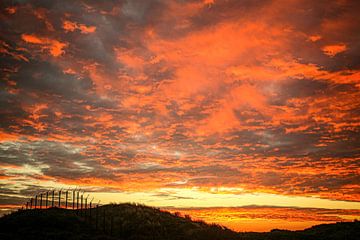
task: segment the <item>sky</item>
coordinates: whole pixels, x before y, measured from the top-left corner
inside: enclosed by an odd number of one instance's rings
[[[189,215],[194,218],[221,224],[237,231],[267,231],[274,228],[301,229],[317,224],[352,220],[360,216],[360,2],[343,0],[321,1],[299,0],[198,0],[48,1],[6,0],[0,2],[0,167],[0,208],[2,212],[17,208],[35,194],[50,189],[82,188],[103,202],[138,202]]]

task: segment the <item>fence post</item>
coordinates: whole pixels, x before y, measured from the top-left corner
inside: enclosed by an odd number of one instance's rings
[[[52,192],[52,207],[54,207],[55,191],[54,189]]]
[[[68,205],[67,207],[68,203],[68,191],[66,191],[65,194],[65,200],[66,198],[65,203],[65,207],[67,210]]]
[[[73,200],[72,198],[73,201],[72,208],[75,209],[75,190],[73,190]]]
[[[42,196],[43,194],[41,192],[40,197],[40,204],[39,205],[41,210],[42,208]]]
[[[37,204],[37,196],[36,194],[35,199],[34,207],[36,210]]]
[[[58,207],[61,208],[61,190],[59,190],[58,204]]]
[[[48,208],[48,190],[46,193],[46,201],[45,205],[46,207],[44,208]]]
[[[87,208],[87,200],[89,196],[89,193],[88,195],[85,199],[85,213],[84,211],[85,215],[85,217],[86,219],[88,214],[87,210],[88,206]]]
[[[81,203],[80,207],[81,205],[80,210],[80,214],[82,217],[83,213],[83,210],[82,212],[83,208],[83,195],[81,195]]]
[[[33,198],[30,198],[30,209],[32,209],[33,203]]]
[[[77,191],[77,199],[76,208],[78,211],[79,207],[79,191]]]

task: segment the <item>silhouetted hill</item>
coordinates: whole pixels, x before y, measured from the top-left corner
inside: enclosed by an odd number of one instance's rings
[[[95,231],[92,227],[76,215],[70,210],[51,208],[53,209],[39,210],[27,210],[15,212],[9,215],[3,216],[0,220],[0,239],[35,239],[63,240],[67,239],[74,240],[86,239],[90,240],[101,239],[113,239],[106,236],[102,236]]]
[[[281,230],[275,229],[270,232],[262,233],[239,233],[241,237],[240,239],[249,240],[360,240],[360,222],[339,222],[334,224],[323,224],[312,227],[304,230],[296,231]]]
[[[92,217],[90,221],[90,212],[81,216],[76,214],[75,211],[55,208],[39,210],[22,210],[0,218],[0,239],[34,239],[38,240],[49,239],[53,240],[62,239],[78,240],[79,239],[93,240],[98,239],[111,240],[115,239],[132,240],[168,239],[181,240],[235,240],[239,239],[250,240],[264,239],[275,240],[293,240],[311,239],[322,240],[345,240],[360,239],[360,222],[341,223],[320,225],[301,231],[273,230],[267,233],[238,233],[216,224],[207,224],[201,221],[194,221],[189,218],[184,218],[171,213],[154,208],[140,205],[128,204],[121,204],[117,205],[106,205],[98,208],[98,220],[97,225],[95,220],[96,212],[93,208],[91,215]]]

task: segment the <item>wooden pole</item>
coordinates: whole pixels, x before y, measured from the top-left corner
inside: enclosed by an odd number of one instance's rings
[[[40,203],[39,206],[40,204],[40,209],[42,209],[42,198],[43,194],[41,192],[40,197]]]
[[[87,217],[87,203],[88,195],[85,199],[85,217]]]
[[[65,207],[67,210],[68,204],[68,191],[66,191],[65,194]]]
[[[45,205],[47,209],[48,207],[48,195],[49,195],[47,191],[46,193],[46,202]]]
[[[58,207],[61,208],[61,190],[59,190],[58,203]]]
[[[77,198],[76,209],[79,209],[79,191],[77,191]]]
[[[32,209],[33,205],[33,198],[31,198],[30,201],[30,209]]]
[[[52,192],[52,207],[54,207],[55,191],[54,189]]]
[[[37,194],[35,197],[35,202],[34,207],[36,210],[37,206]]]
[[[75,208],[75,190],[73,190],[73,200],[72,198],[73,202],[73,205],[72,203],[73,206],[72,205],[73,208],[74,210]]]
[[[83,193],[81,196],[81,201],[80,214],[82,217],[83,213]]]

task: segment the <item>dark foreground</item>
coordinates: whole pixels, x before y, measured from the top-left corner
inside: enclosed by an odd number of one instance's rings
[[[275,230],[265,233],[238,233],[224,227],[214,224],[207,224],[201,221],[194,221],[189,218],[185,218],[154,208],[143,206],[128,204],[121,204],[119,205],[107,205],[98,208],[97,212],[93,209],[90,216],[90,211],[81,213],[71,210],[59,209],[55,208],[39,210],[26,210],[13,213],[0,218],[0,239],[12,239],[61,240],[65,239],[74,240],[92,240],[99,239],[110,240],[114,239],[135,240],[148,240],[152,239],[161,240],[165,239],[178,240],[233,240],[238,239],[253,240],[257,239],[286,240],[316,240],[360,240],[360,222],[357,221],[353,222],[318,225],[302,231],[295,231]],[[96,222],[96,213],[98,216]]]

